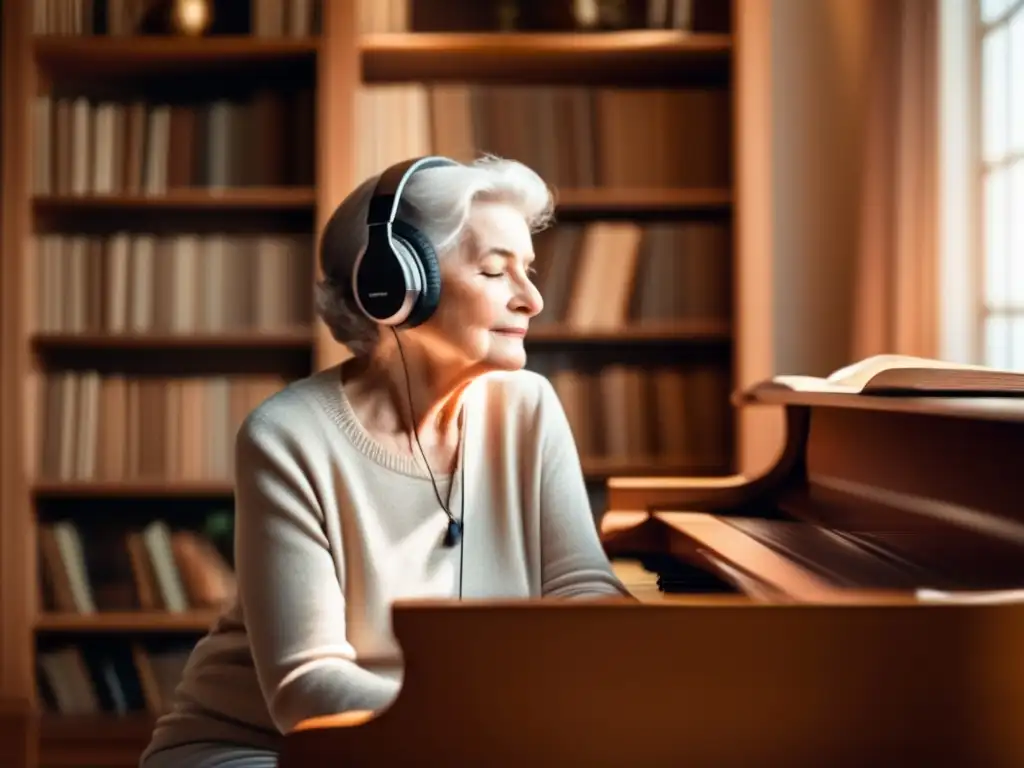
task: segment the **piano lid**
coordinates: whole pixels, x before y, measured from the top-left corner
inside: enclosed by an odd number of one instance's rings
[[[709,605],[676,607],[605,601],[547,601],[396,604],[393,625],[406,665],[402,689],[391,706],[372,716],[318,718],[284,737],[280,768],[356,765],[526,766],[697,766],[701,768],[913,766],[976,766],[1016,768],[1024,764],[1024,734],[1018,715],[1024,708],[1024,666],[1018,662],[1024,638],[1024,606],[763,606]]]

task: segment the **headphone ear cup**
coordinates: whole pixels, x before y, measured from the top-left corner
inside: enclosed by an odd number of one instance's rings
[[[439,303],[441,291],[441,278],[438,260],[433,246],[427,237],[414,227],[396,218],[392,226],[392,235],[404,244],[423,267],[424,281],[423,291],[403,326],[407,328],[414,327],[426,321],[435,311]]]

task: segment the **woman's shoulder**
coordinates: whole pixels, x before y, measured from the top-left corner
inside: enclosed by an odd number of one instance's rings
[[[252,435],[257,432],[282,436],[309,431],[311,426],[317,426],[330,421],[330,414],[326,410],[335,399],[330,394],[340,386],[336,368],[331,368],[291,382],[262,400],[247,416],[241,425],[240,434]]]
[[[512,372],[498,372],[486,375],[478,384],[477,396],[482,400],[470,408],[483,413],[484,430],[480,433],[484,440],[489,441],[499,434],[509,449],[535,455],[545,446],[572,438],[563,407],[551,382],[541,374],[526,370]]]
[[[549,380],[537,372],[523,369],[516,371],[504,371],[488,373],[473,385],[489,409],[500,409],[507,414],[536,414],[553,405],[558,405],[559,401]]]

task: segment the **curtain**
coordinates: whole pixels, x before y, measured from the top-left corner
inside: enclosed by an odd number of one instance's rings
[[[872,3],[870,70],[859,231],[860,237],[855,270],[852,360],[883,352],[934,357],[938,354],[939,309],[938,220],[938,0],[866,0]]]

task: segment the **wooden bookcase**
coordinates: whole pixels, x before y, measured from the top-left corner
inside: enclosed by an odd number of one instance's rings
[[[41,34],[28,4],[3,4],[3,189],[0,292],[0,696],[48,698],[37,662],[62,647],[163,652],[187,647],[207,628],[215,609],[164,610],[108,589],[97,613],[66,609],[76,587],[56,584],[52,565],[78,533],[87,557],[115,568],[109,532],[135,531],[135,551],[149,552],[142,532],[157,519],[177,530],[205,530],[231,510],[230,441],[240,416],[274,386],[342,360],[346,354],[311,317],[313,242],[333,208],[361,178],[394,159],[420,152],[507,154],[530,162],[558,186],[558,224],[536,238],[540,260],[575,268],[541,270],[550,307],[530,335],[531,365],[553,379],[573,422],[597,509],[606,477],[625,474],[720,474],[763,467],[778,438],[769,426],[731,414],[728,391],[769,373],[764,345],[770,329],[767,0],[692,0],[705,29],[602,32],[409,31],[409,20],[372,18],[357,0],[329,0],[301,36],[251,34],[251,24],[202,38]],[[42,765],[133,765],[152,725],[153,714],[42,714],[40,732]],[[292,107],[266,123],[309,139],[245,145],[263,124],[210,104],[306,90],[309,114]],[[207,152],[195,138],[189,157],[231,155],[235,165],[181,167],[181,124],[194,136],[218,120],[246,127]],[[635,297],[645,279],[649,289],[683,286],[689,292],[649,299],[662,308],[643,317]],[[73,150],[76,120],[96,133],[82,145],[106,160],[82,164]],[[610,278],[618,255],[635,265],[610,283],[574,284],[588,272]],[[140,153],[130,154],[133,120],[148,129]],[[294,145],[309,149],[308,157],[283,161],[274,154]],[[564,131],[572,121],[591,134],[590,145]],[[167,547],[167,534],[149,527],[150,547]],[[174,104],[204,104],[192,119]],[[657,91],[652,107],[637,100],[643,90]],[[704,432],[678,440],[698,420]],[[671,376],[700,369],[705,380]],[[684,270],[671,257],[693,254]],[[664,176],[672,163],[686,172]]]

